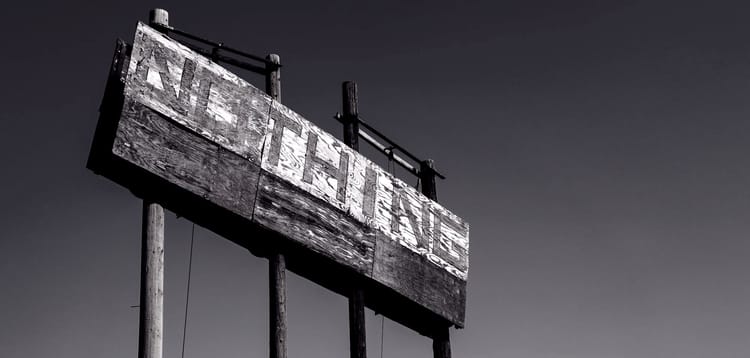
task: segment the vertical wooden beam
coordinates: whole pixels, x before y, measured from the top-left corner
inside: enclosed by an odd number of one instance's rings
[[[269,352],[270,358],[286,358],[286,292],[285,288],[286,284],[285,275],[285,256],[279,253],[272,253],[269,257],[269,315],[270,319],[269,324],[270,331],[269,342]]]
[[[357,287],[355,282],[351,289],[349,300],[349,322],[350,358],[366,358],[366,325],[364,309],[364,291],[361,287]],[[343,135],[345,144],[359,152],[358,138],[359,134],[357,87],[355,82],[348,81],[342,83],[343,121]]]
[[[142,218],[142,241],[140,285],[139,339],[138,358],[162,358],[163,352],[163,301],[164,267],[164,210],[161,205],[145,197],[143,201]],[[149,15],[150,24],[168,26],[168,11],[161,9],[152,9]]]
[[[437,201],[436,179],[436,173],[434,169],[434,160],[428,159],[420,163],[420,173],[421,190],[424,195],[432,200]],[[449,324],[442,327],[435,327],[435,330],[433,334],[433,358],[450,358],[451,354]]]
[[[269,358],[286,358],[287,354],[286,345],[286,300],[285,259],[284,255],[278,252],[270,252],[269,258]],[[266,65],[266,93],[279,102],[281,97],[280,82],[280,57],[276,54],[270,54],[265,58],[271,63]]]
[[[168,11],[159,8],[155,8],[150,11],[149,16],[149,24],[153,26],[154,25],[162,26],[167,27],[169,26],[169,16]]]
[[[141,280],[140,287],[139,343],[138,358],[161,358],[163,343],[163,291],[164,269],[164,211],[161,205],[145,199],[143,201],[142,224]]]
[[[433,358],[451,358],[451,350],[449,332],[449,326],[444,326],[446,327],[436,328],[433,338]]]
[[[366,358],[366,326],[364,310],[364,290],[360,287],[352,287],[349,299],[349,325],[350,347],[350,358]]]
[[[266,65],[266,93],[277,101],[281,102],[281,90],[280,86],[281,80],[280,67],[280,56],[276,54],[270,54],[266,56],[266,60],[271,63]]]
[[[344,143],[346,144],[356,151],[359,151],[359,147],[358,143],[359,133],[358,109],[357,86],[355,82],[350,81],[342,82],[343,122],[344,130],[343,135]]]
[[[420,163],[420,174],[421,190],[424,195],[432,200],[437,201],[436,178],[435,180],[436,173],[434,169],[434,161],[431,159],[426,159]]]

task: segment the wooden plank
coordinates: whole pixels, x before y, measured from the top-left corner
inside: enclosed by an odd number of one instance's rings
[[[229,150],[238,154],[254,163],[259,163],[261,147],[270,104],[272,99],[242,79],[206,58],[195,53],[146,25],[139,23],[127,75],[125,90],[126,95]]]
[[[286,281],[285,277],[286,269],[285,256],[277,252],[273,252],[269,257],[269,356],[271,358],[287,358],[286,335]]]
[[[427,257],[431,263],[439,266],[457,277],[466,280],[468,273],[469,226],[463,220],[347,146],[290,109],[278,103],[273,103],[261,165],[264,170],[269,172],[351,216],[361,223],[378,231],[415,252]]]
[[[204,198],[249,220],[252,219],[259,169],[249,161],[227,151],[219,146],[184,129],[145,106],[126,97],[112,152],[120,158],[161,178],[174,185]]]
[[[430,263],[427,258],[380,234],[378,234],[376,242],[374,265],[372,277],[376,281],[390,288],[454,323],[461,328],[464,324],[466,291],[466,282]]]
[[[256,163],[260,161],[263,169],[274,174],[353,217],[365,225],[376,229],[412,250],[428,257],[430,261],[466,281],[468,273],[468,225],[462,220],[370,161],[284,105],[275,101],[232,73],[146,26],[139,23],[125,89],[127,95],[220,145]]]
[[[286,343],[286,282],[285,278],[286,270],[286,259],[283,253],[278,248],[269,253],[268,257],[269,261],[269,302],[270,306],[269,317],[269,326],[270,330],[269,339],[270,346],[269,353],[269,358],[286,358],[287,354]],[[280,76],[280,57],[276,54],[269,54],[266,58],[271,64],[267,63],[266,84],[266,93],[276,101],[280,100],[281,87]]]
[[[164,209],[157,203],[144,200],[142,212],[142,236],[140,282],[139,325],[138,358],[162,358],[163,346],[164,306]]]
[[[379,166],[372,166],[377,174],[376,200],[373,227],[394,241],[427,258],[429,262],[442,268],[462,280],[466,280],[468,273],[468,224],[458,217],[440,205],[429,199],[412,187],[382,170]]]
[[[244,230],[260,227],[281,235],[287,240],[263,240],[268,249],[287,241],[303,247],[318,258],[329,260],[339,268],[355,272],[377,291],[386,288],[397,296],[375,293],[372,300],[404,297],[435,315],[458,325],[463,325],[465,290],[443,292],[442,288],[465,284],[468,273],[469,226],[465,221],[367,159],[309,121],[223,68],[143,24],[139,24],[120,99],[109,101],[105,127],[117,130],[97,131],[97,137],[105,133],[92,149],[103,155],[92,155],[91,168],[134,190],[143,186],[152,177],[130,176],[129,166],[140,170],[166,183],[162,188],[180,188],[169,193],[170,202],[191,204],[172,209],[187,212],[194,221],[204,218],[217,231],[250,247],[261,244],[244,239]],[[434,288],[410,285],[416,274],[407,272],[413,265],[399,264],[393,255],[406,255],[404,261],[425,267],[412,271],[432,277],[423,283]],[[330,270],[308,275],[328,288],[336,285],[329,282]],[[381,249],[390,248],[389,254],[375,252],[376,235]],[[388,304],[384,302],[370,302],[369,292],[366,298],[368,306]],[[123,97],[125,101],[121,117],[117,108]],[[210,215],[198,211],[198,206],[210,209]],[[410,310],[396,311],[399,315],[410,316]],[[104,151],[101,143],[114,143]]]
[[[315,198],[287,182],[263,170],[261,175],[254,217],[254,221],[263,227],[279,233],[305,247],[313,252],[329,258],[359,273],[369,277],[372,269],[374,253],[375,234],[343,212],[331,208],[319,199]]]
[[[356,280],[352,283],[349,298],[349,325],[350,347],[350,358],[366,358],[366,322],[364,309],[365,305],[365,293],[360,280]],[[344,143],[355,151],[359,152],[358,140],[359,134],[357,112],[357,87],[355,82],[344,82],[342,85],[342,97],[344,117],[343,126],[343,133]]]

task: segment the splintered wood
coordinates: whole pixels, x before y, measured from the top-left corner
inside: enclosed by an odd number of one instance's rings
[[[190,193],[194,194],[259,226],[273,231],[298,244],[390,289],[458,326],[464,326],[465,287],[468,273],[469,227],[462,219],[394,176],[301,116],[222,67],[139,22],[128,67],[124,90],[124,103],[112,149],[114,155]]]

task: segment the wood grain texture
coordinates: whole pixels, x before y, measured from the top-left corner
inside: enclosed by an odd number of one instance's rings
[[[464,325],[466,290],[466,282],[430,263],[426,257],[406,248],[402,245],[393,241],[389,238],[379,234],[376,239],[374,264],[372,278],[378,282],[388,287],[447,319],[460,327]]]
[[[329,258],[369,278],[373,264],[375,235],[364,226],[342,212],[332,208],[287,182],[263,170],[261,175],[255,212],[254,221],[264,227],[279,233],[316,253]]]
[[[129,61],[121,44],[116,63],[128,61],[124,71],[112,76],[100,122],[107,130],[97,130],[97,145],[92,147],[92,169],[133,190],[151,185],[151,175],[168,187],[170,202],[191,204],[169,209],[184,212],[194,220],[203,220],[215,231],[250,248],[261,244],[247,238],[243,230],[262,228],[281,235],[265,241],[263,250],[289,241],[330,262],[332,267],[354,272],[373,290],[365,299],[383,297],[384,302],[367,302],[368,306],[388,304],[392,300],[408,299],[410,309],[392,310],[403,317],[412,315],[413,303],[429,310],[429,314],[419,313],[419,317],[435,316],[461,326],[464,321],[465,288],[468,272],[469,227],[466,222],[291,110],[216,64],[140,23]],[[326,287],[337,286],[328,282],[331,270],[327,268],[313,278]],[[147,174],[134,176],[130,166]],[[210,209],[210,214],[200,212],[197,208]]]
[[[440,267],[463,280],[467,280],[468,270],[469,229],[467,223],[437,203],[427,198],[415,189],[376,166],[371,167],[377,172],[377,181],[374,221],[371,225],[387,237],[417,253],[426,257],[429,262]]]
[[[261,147],[271,99],[261,91],[222,67],[139,22],[129,65],[125,88],[125,95],[130,97],[227,149],[232,151],[255,163],[259,163]]]
[[[280,253],[276,252],[269,255],[269,358],[287,358],[286,335],[286,269],[285,256]]]
[[[360,280],[355,280],[352,285],[349,295],[349,314],[350,358],[366,358],[366,322],[364,309],[365,307],[365,293]],[[343,129],[343,137],[344,143],[355,151],[359,152],[358,139],[358,120],[356,116],[357,110],[356,82],[346,82],[342,84],[342,95],[344,116]],[[363,208],[363,212],[367,210],[372,213],[371,207],[368,205],[368,209]]]
[[[430,263],[440,267],[461,279],[466,280],[468,275],[469,226],[466,222],[355,151],[290,109],[278,103],[273,103],[265,141],[261,165],[263,169],[271,173],[349,215],[364,225],[376,230],[406,247],[428,258]]]
[[[394,240],[428,258],[430,262],[466,281],[468,274],[469,227],[463,220],[364,157],[287,107],[275,101],[232,73],[146,26],[139,23],[125,88],[125,94],[219,145],[255,163],[260,163],[263,169],[275,175]]]
[[[144,200],[142,214],[142,231],[140,295],[139,314],[139,335],[138,358],[162,358],[163,347],[164,309],[164,210],[160,204]]]
[[[231,152],[182,128],[145,106],[126,98],[112,151],[115,155],[193,194],[200,196],[249,220],[252,216],[259,172],[259,168],[248,161]]]

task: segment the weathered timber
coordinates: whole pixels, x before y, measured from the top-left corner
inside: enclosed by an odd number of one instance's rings
[[[269,253],[269,305],[270,303],[269,326],[270,330],[269,337],[270,346],[269,355],[270,358],[286,358],[286,282],[285,278],[286,270],[286,260],[282,250],[277,249]],[[280,91],[281,87],[280,76],[280,57],[275,54],[271,54],[266,57],[267,62],[266,83],[266,94],[276,101],[280,101]]]
[[[356,151],[359,151],[359,132],[358,109],[357,87],[356,82],[348,81],[343,83],[342,84],[342,100],[343,104],[342,108],[343,112],[342,120],[344,129],[343,132],[343,142]]]
[[[340,211],[330,208],[319,199],[309,196],[298,188],[262,170],[254,219],[254,221],[263,227],[279,233],[312,251],[337,262],[364,275],[369,276],[372,268],[374,252],[374,243],[375,235],[363,225]]]
[[[266,58],[266,68],[267,74],[265,80],[266,89],[266,93],[272,98],[277,101],[281,102],[281,85],[280,56],[276,54],[269,54]]]
[[[124,105],[113,149],[115,155],[181,188],[212,202],[251,221],[259,172],[259,167],[212,142],[202,139],[140,103],[128,99]]]
[[[439,325],[434,328],[432,336],[433,340],[433,358],[451,358],[450,339],[450,329],[449,325]],[[422,193],[431,200],[437,201],[437,192],[435,182],[436,171],[434,169],[434,162],[430,159],[420,162],[420,179],[422,184],[421,189]],[[465,298],[465,295],[460,296]]]
[[[161,358],[163,351],[163,320],[164,264],[164,210],[159,204],[145,200],[143,202],[141,264],[139,318],[139,339],[138,358]]]
[[[350,357],[353,358],[366,358],[366,333],[365,329],[366,325],[364,312],[365,300],[365,294],[362,287],[353,287],[349,299],[349,309]]]
[[[271,113],[262,163],[263,169],[274,174],[355,218],[362,223],[381,232],[395,241],[429,258],[430,262],[465,280],[468,269],[468,225],[458,217],[406,184],[288,108],[274,103]]]
[[[428,198],[434,201],[437,201],[437,197],[436,180],[435,176],[436,172],[434,168],[434,162],[432,159],[428,159],[421,162],[419,171],[420,175],[421,190],[424,195]]]
[[[450,358],[451,356],[450,335],[449,331],[449,327],[445,326],[441,327],[437,327],[433,336],[433,358]]]
[[[404,295],[411,300],[417,302],[462,327],[464,314],[466,282],[430,264],[425,257],[405,248],[382,235],[378,235],[375,246],[375,256],[372,277],[378,282]]]
[[[178,43],[141,24],[136,31],[136,42],[131,56],[124,94],[142,103],[191,130],[255,163],[259,163],[261,147],[271,99],[259,90],[217,64],[201,56],[185,54],[188,50]]]
[[[350,347],[350,358],[366,358],[366,324],[364,311],[365,303],[365,295],[363,286],[358,279],[353,281],[348,302]],[[348,81],[342,84],[342,97],[344,117],[343,126],[343,137],[344,143],[355,151],[359,151],[359,147],[358,142],[359,134],[357,115],[357,106],[358,104],[356,83]]]
[[[268,252],[284,252],[288,269],[348,297],[354,281],[361,280],[367,306],[427,335],[434,324],[463,326],[465,290],[441,292],[444,287],[465,286],[468,270],[468,225],[461,219],[291,110],[214,63],[140,23],[126,74],[113,75],[113,84],[104,101],[92,151],[89,168],[129,188],[140,197],[153,198],[171,210],[249,249],[256,255],[268,256]],[[427,289],[397,282],[408,266],[385,261],[377,263],[376,236],[397,255],[407,254],[421,259],[408,259],[426,267],[421,274],[433,270],[445,274],[444,283],[435,273],[424,283],[435,287]],[[404,276],[406,281],[419,274],[411,273]]]
[[[285,273],[286,267],[285,260],[285,256],[277,252],[273,252],[269,257],[269,356],[272,358],[284,358],[287,356],[286,341],[286,294],[285,290],[286,284]]]
[[[468,224],[433,201],[427,198],[417,190],[391,175],[378,166],[374,166],[377,176],[377,182],[374,221],[371,225],[386,236],[417,253],[424,256],[432,263],[461,279],[466,280],[468,268]]]
[[[466,280],[468,267],[468,226],[457,217],[441,206],[394,177],[287,107],[275,102],[269,107],[270,98],[224,69],[145,26],[139,26],[126,84],[126,94],[220,145],[254,162],[260,149],[264,148],[261,161],[263,169],[275,174],[335,207],[348,213],[366,225],[375,227],[398,242],[415,249],[420,241],[432,241],[416,225],[433,228],[436,237],[443,245],[432,246],[443,252],[423,250],[419,253],[429,256],[431,261],[459,277]],[[418,211],[425,211],[426,206],[435,209],[426,211],[438,213],[446,217],[445,225],[438,226],[435,217],[424,220]],[[374,198],[366,196],[368,186],[375,186],[378,210],[367,212]],[[367,172],[378,172],[374,177]]]
[[[141,279],[139,327],[139,347],[138,354],[139,358],[162,358],[163,352],[163,319],[164,263],[164,210],[160,203],[153,197],[144,197],[143,202],[142,229],[142,253],[140,270],[141,274]],[[162,9],[153,9],[150,13],[150,23],[158,25],[168,25],[168,13]]]

